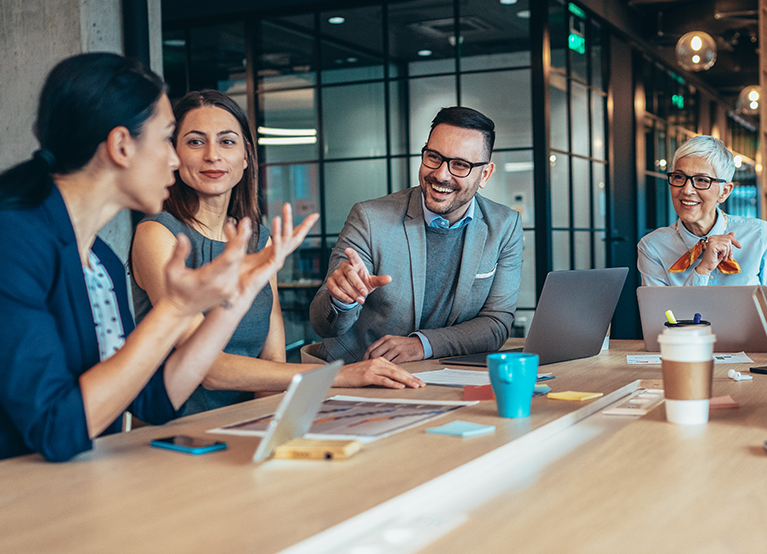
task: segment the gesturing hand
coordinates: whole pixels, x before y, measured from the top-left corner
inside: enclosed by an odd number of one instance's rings
[[[318,218],[317,214],[310,215],[297,228],[293,227],[291,204],[284,204],[282,218],[276,217],[273,221],[272,244],[258,252],[246,255],[247,246],[252,235],[252,222],[245,217],[236,228],[230,224],[225,225],[226,246],[223,252],[209,263],[197,269],[187,268],[184,262],[190,251],[190,242],[185,235],[179,233],[177,244],[165,268],[166,296],[182,315],[193,315],[204,312],[223,302],[228,307],[236,305],[246,309],[272,276],[282,267],[287,256],[299,246]]]
[[[317,213],[309,215],[298,227],[293,227],[292,207],[287,202],[283,207],[283,216],[274,218],[272,222],[271,244],[258,252],[246,255],[243,261],[237,286],[228,301],[233,304],[246,303],[248,307],[258,293],[269,281],[274,274],[281,269],[286,259],[302,242],[319,217]]]
[[[364,304],[366,297],[376,288],[389,284],[392,280],[391,276],[387,275],[378,276],[370,274],[367,268],[355,250],[347,247],[344,251],[349,260],[344,262],[331,275],[327,280],[327,287],[332,297],[343,303],[350,304],[356,302]]]
[[[183,234],[177,235],[177,243],[169,260],[164,268],[166,298],[178,311],[181,316],[191,316],[205,311],[227,299],[236,289],[240,276],[240,272],[247,245],[252,233],[252,223],[246,218],[241,221],[236,229],[229,223],[226,228],[227,242],[225,250],[211,262],[197,269],[186,268],[185,261],[191,250],[189,239]]]
[[[708,237],[705,249],[700,262],[695,270],[701,275],[708,275],[724,260],[729,260],[733,259],[734,247],[741,248],[741,244],[735,239],[733,231],[725,235],[713,235]]]

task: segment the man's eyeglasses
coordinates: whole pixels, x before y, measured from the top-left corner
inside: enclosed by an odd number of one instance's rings
[[[473,163],[459,158],[448,158],[435,151],[424,147],[422,150],[422,161],[423,165],[430,169],[439,169],[443,163],[447,162],[448,166],[448,170],[453,176],[461,178],[468,177],[474,167],[486,165],[488,162]]]
[[[693,187],[698,190],[708,190],[711,186],[713,182],[722,183],[727,182],[724,180],[710,177],[706,175],[697,175],[689,176],[681,172],[672,172],[667,174],[668,176],[668,181],[671,186],[683,188],[690,179]]]

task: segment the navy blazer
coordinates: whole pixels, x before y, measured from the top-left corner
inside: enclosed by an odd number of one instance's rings
[[[0,459],[37,451],[51,461],[63,461],[93,447],[88,432],[79,380],[80,375],[100,361],[95,325],[73,227],[61,194],[55,186],[41,206],[32,209],[0,211],[0,243],[5,244],[0,263]],[[153,423],[163,423],[177,415],[167,395],[161,370],[157,371],[128,409],[141,419]],[[126,336],[135,328],[129,311],[124,266],[105,242],[97,238],[92,248],[112,279]],[[120,418],[105,429],[105,434],[120,431]]]

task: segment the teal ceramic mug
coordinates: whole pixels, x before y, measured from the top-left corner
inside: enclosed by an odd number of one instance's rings
[[[537,379],[539,360],[538,354],[523,353],[496,353],[487,355],[487,363],[490,379],[497,403],[499,416],[509,418],[520,418],[529,417],[532,397]]]

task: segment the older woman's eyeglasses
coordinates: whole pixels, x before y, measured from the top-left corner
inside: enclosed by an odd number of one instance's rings
[[[422,150],[422,161],[423,165],[430,169],[439,169],[444,162],[448,163],[448,170],[453,176],[461,178],[468,177],[474,167],[486,165],[488,162],[473,163],[459,158],[448,158],[433,150],[427,149],[425,146]]]
[[[727,182],[724,180],[710,177],[706,175],[697,175],[689,176],[681,172],[672,172],[667,174],[669,185],[676,187],[684,187],[689,179],[691,181],[693,187],[698,190],[708,190],[711,186],[713,182],[722,183]]]

